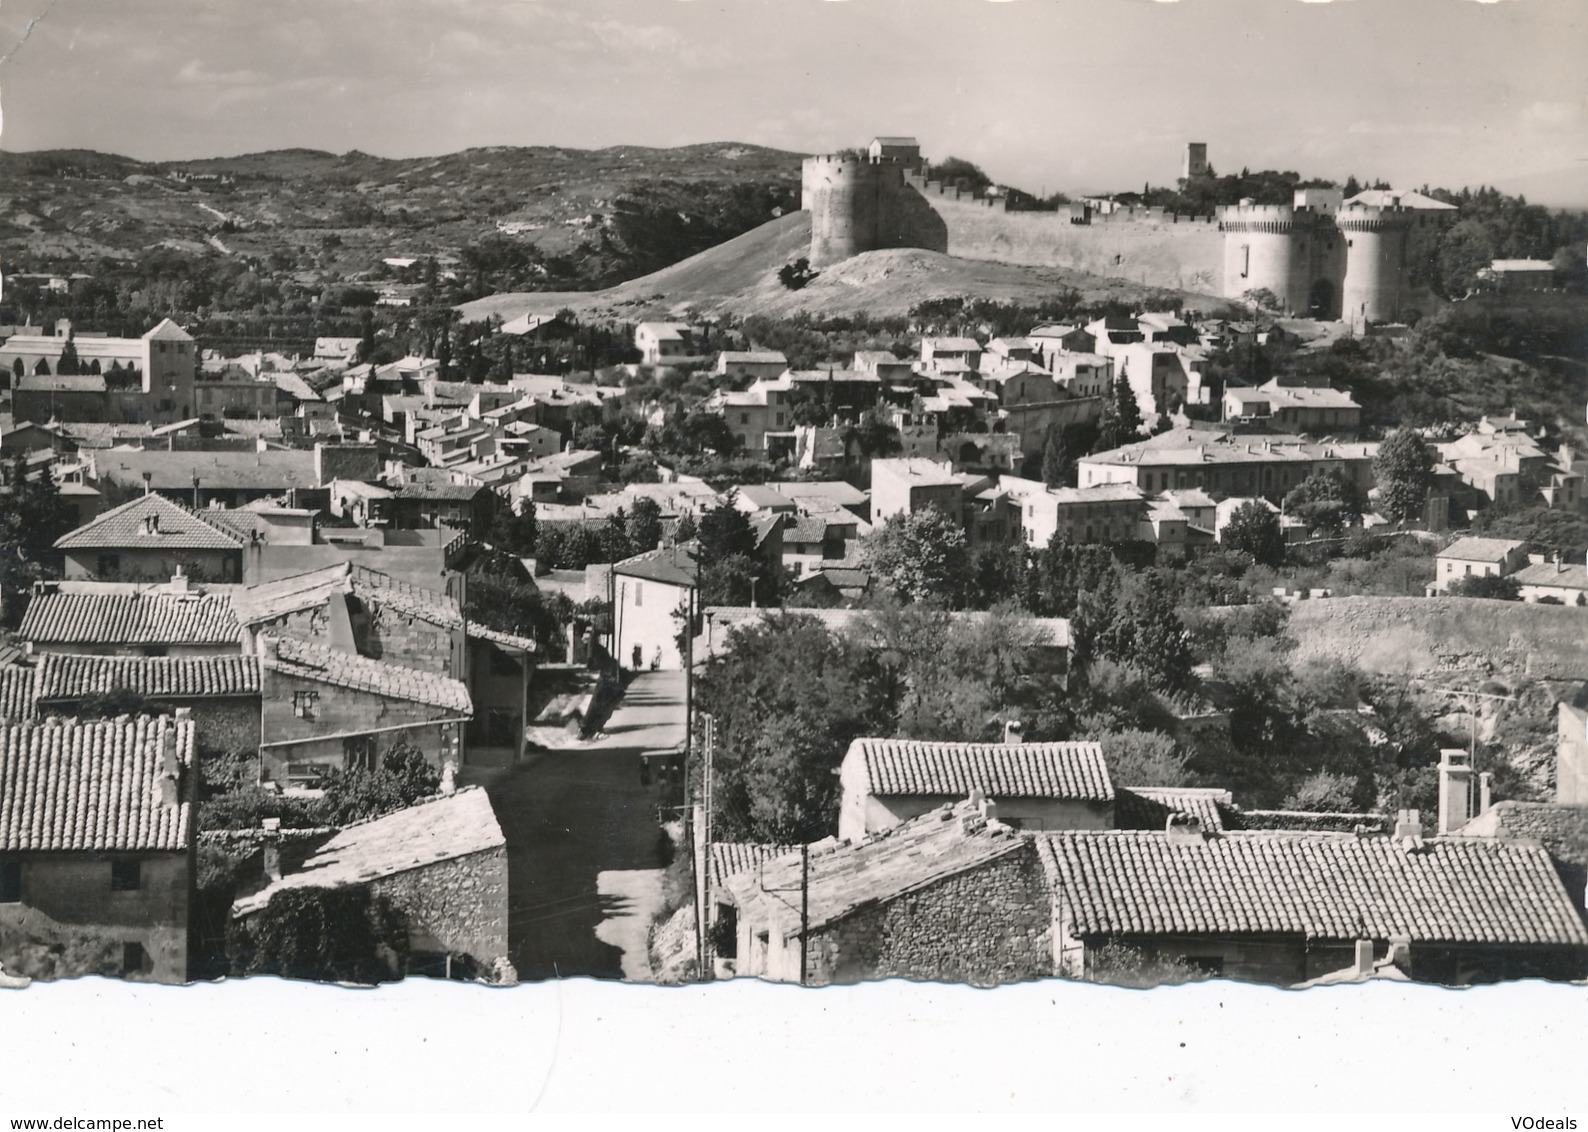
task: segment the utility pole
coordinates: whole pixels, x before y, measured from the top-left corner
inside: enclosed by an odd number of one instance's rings
[[[800,986],[808,986],[809,916],[809,843],[801,843],[801,927],[800,950]]]
[[[702,944],[711,944],[711,955],[701,952],[700,981],[710,981],[714,973],[714,943],[703,927],[712,905],[710,897],[712,829],[713,756],[715,740],[714,716],[702,712],[703,744],[703,768],[702,851],[696,859],[696,867],[702,871],[698,888],[697,924],[702,925]]]
[[[693,709],[695,605],[699,587],[699,550],[694,555],[694,585],[689,589],[686,606],[685,647],[685,674],[686,680],[684,756],[684,829],[685,841],[690,850],[692,869],[700,869],[702,865],[694,851],[692,812],[689,789],[690,765],[692,761],[694,720]],[[706,960],[705,950],[704,907],[697,909],[695,924],[697,967],[700,977],[704,980]],[[697,892],[700,892],[700,877],[694,877]]]

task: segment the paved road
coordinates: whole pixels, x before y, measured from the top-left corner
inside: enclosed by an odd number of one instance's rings
[[[682,672],[643,673],[635,678],[599,740],[555,749],[528,766],[480,774],[508,841],[510,956],[522,980],[562,977],[637,978],[646,975],[645,938],[652,916],[661,904],[661,874],[671,857],[671,843],[657,823],[657,806],[681,800],[680,787],[640,784],[638,752],[677,745],[684,739],[684,680]]]

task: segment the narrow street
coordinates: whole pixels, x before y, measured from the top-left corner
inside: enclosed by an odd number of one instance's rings
[[[640,783],[640,752],[679,745],[684,737],[684,673],[658,672],[637,675],[609,720],[602,738],[549,751],[529,766],[479,773],[506,836],[509,860],[510,956],[521,979],[528,981],[557,977],[642,978],[646,973],[646,933],[661,900],[661,875],[671,856],[671,844],[658,823],[658,807],[681,799],[679,786]]]

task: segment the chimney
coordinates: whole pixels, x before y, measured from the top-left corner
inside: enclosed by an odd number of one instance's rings
[[[282,871],[280,847],[280,827],[281,823],[279,818],[266,818],[262,820],[263,836],[263,870],[267,881],[278,881],[282,879]]]
[[[189,578],[185,574],[182,567],[178,564],[168,586],[169,593],[182,594],[189,592]]]
[[[1473,772],[1469,751],[1457,749],[1442,749],[1439,767],[1438,821],[1437,832],[1442,836],[1455,832],[1464,826],[1472,818]]]
[[[1491,807],[1492,776],[1491,772],[1479,772],[1479,794],[1478,807],[1474,817],[1479,816],[1487,812]]]
[[[1201,844],[1205,839],[1200,819],[1190,814],[1176,812],[1170,814],[1165,829],[1167,842],[1172,845],[1191,844]]]
[[[1397,815],[1393,835],[1394,840],[1399,841],[1410,838],[1415,839],[1421,839],[1423,832],[1420,817],[1420,810],[1400,810]]]
[[[1363,939],[1355,941],[1354,958],[1354,970],[1357,975],[1362,977],[1371,976],[1375,965],[1374,950],[1374,944],[1372,940]]]
[[[1023,723],[1016,718],[1005,722],[1003,741],[1005,745],[1020,745],[1023,741]]]
[[[177,806],[180,802],[180,783],[181,767],[177,752],[176,728],[164,725],[161,729],[161,759],[159,783],[160,797],[160,804],[164,806]]]
[[[449,760],[443,764],[439,788],[439,793],[444,796],[454,794],[457,788],[456,783],[457,764],[453,761]]]

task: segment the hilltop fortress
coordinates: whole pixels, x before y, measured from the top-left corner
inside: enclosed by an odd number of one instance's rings
[[[1368,191],[1345,201],[1338,189],[1297,189],[1292,205],[1258,205],[1248,201],[1218,210],[1217,216],[1192,216],[1092,199],[1050,211],[1011,210],[1007,196],[968,191],[935,179],[914,138],[878,137],[866,150],[808,157],[802,167],[802,205],[811,215],[810,264],[818,268],[864,252],[892,248],[920,248],[964,258],[1077,269],[1145,284],[1237,298],[1252,290],[1269,290],[1287,312],[1349,322],[1357,330],[1372,322],[1398,322],[1416,305],[1428,310],[1437,302],[1422,283],[1436,234],[1456,209],[1415,192]],[[1206,168],[1206,147],[1197,156]]]

